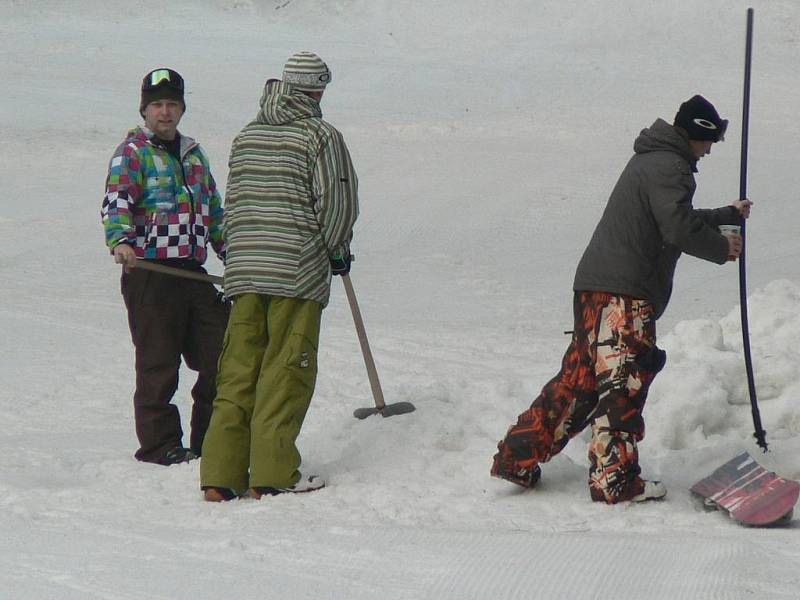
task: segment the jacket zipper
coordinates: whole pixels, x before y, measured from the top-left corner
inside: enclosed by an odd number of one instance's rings
[[[189,197],[189,213],[190,217],[188,226],[189,234],[194,235],[195,241],[195,249],[197,246],[197,236],[194,232],[194,225],[196,211],[195,206],[195,201],[193,193],[191,189],[187,184],[187,177],[183,160],[188,153],[198,145],[195,143],[187,148],[185,152],[179,152],[179,158],[176,159],[170,152],[166,151],[167,156],[171,159],[175,159],[179,163],[181,178],[181,187],[185,189]],[[154,222],[155,216],[154,212],[146,227],[145,236],[145,247],[147,246]],[[163,150],[164,149],[152,143],[152,141],[148,140],[150,144]]]

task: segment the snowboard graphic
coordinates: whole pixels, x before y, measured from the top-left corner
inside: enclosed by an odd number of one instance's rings
[[[706,507],[727,511],[733,519],[742,524],[753,526],[766,526],[785,523],[791,520],[793,508],[800,494],[800,483],[783,478],[765,469],[745,451],[718,468],[710,475],[691,486],[691,492],[702,498]]]

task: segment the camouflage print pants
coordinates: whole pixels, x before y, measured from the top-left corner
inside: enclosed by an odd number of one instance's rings
[[[589,484],[592,499],[612,503],[628,500],[643,491],[643,483],[639,475],[637,444],[644,436],[643,409],[648,389],[655,376],[664,366],[665,353],[656,347],[656,333],[651,304],[631,297],[600,292],[576,292],[574,303],[575,324],[571,343],[564,356],[560,372],[547,384],[528,410],[522,413],[499,444],[492,469],[494,475],[511,478],[517,473],[530,471],[562,450],[570,439],[591,424]]]

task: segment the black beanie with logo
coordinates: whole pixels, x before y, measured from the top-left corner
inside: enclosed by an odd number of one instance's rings
[[[689,139],[693,140],[717,142],[722,141],[729,121],[721,118],[715,108],[710,102],[700,95],[696,95],[681,104],[675,117],[673,125],[682,128],[688,132]]]

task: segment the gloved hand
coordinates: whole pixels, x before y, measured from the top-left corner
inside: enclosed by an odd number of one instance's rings
[[[341,276],[349,273],[351,267],[351,263],[353,259],[353,255],[349,253],[349,247],[345,252],[331,257],[330,262],[333,275]]]

